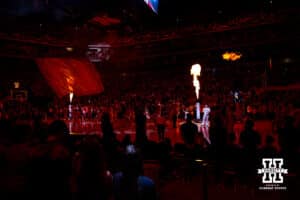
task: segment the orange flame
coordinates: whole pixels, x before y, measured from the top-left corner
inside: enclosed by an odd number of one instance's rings
[[[241,58],[242,54],[237,53],[233,52],[224,52],[226,53],[222,54],[222,58],[225,60],[230,61],[235,61]]]

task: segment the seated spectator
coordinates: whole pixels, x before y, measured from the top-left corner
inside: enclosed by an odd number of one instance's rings
[[[290,170],[291,171],[296,171],[298,167],[299,163],[298,152],[297,152],[300,145],[299,137],[299,133],[297,129],[294,125],[294,121],[295,119],[291,116],[287,116],[284,123],[284,127],[278,130],[279,143],[281,147],[281,152],[283,155],[286,164]]]
[[[0,173],[1,177],[0,184],[0,191],[2,190],[8,192],[15,193],[19,193],[24,192],[26,169],[27,169],[28,161],[30,157],[30,151],[29,140],[31,132],[30,126],[24,125],[15,125],[9,128],[13,130],[5,130],[5,127],[2,126],[0,129],[10,134],[6,136],[6,140],[4,136],[2,146],[0,142]]]
[[[122,147],[125,149],[127,146],[132,144],[132,142],[130,136],[131,135],[126,134],[123,139],[121,143]]]
[[[159,152],[159,159],[161,167],[160,174],[162,177],[166,177],[166,176],[170,175],[172,168],[173,168],[172,163],[171,153],[172,149],[171,140],[168,138],[167,137],[164,141],[158,144]]]
[[[79,154],[78,162],[74,163],[75,173],[76,180],[73,180],[76,182],[75,189],[77,196],[78,200],[84,199],[85,200],[95,200],[99,199],[106,200],[111,199],[112,195],[112,177],[106,166],[103,148],[99,142],[98,138],[93,136],[85,139],[81,148]]]
[[[122,170],[113,176],[113,192],[115,200],[156,200],[156,195],[155,185],[152,179],[142,175],[143,169],[142,160],[133,145],[129,145],[127,148],[126,153],[124,157]]]
[[[239,166],[240,160],[240,155],[241,151],[240,147],[236,144],[235,139],[236,141],[236,137],[234,133],[230,133],[232,134],[229,134],[228,143],[225,147],[224,158],[224,162],[225,170],[228,169],[233,170],[237,170]]]
[[[266,138],[266,145],[261,149],[260,153],[260,157],[263,158],[274,158],[278,157],[278,153],[275,147],[274,146],[274,138],[270,135],[269,134]]]
[[[258,159],[257,155],[258,151],[258,146],[260,145],[261,139],[260,134],[253,129],[255,123],[251,120],[247,120],[246,122],[244,131],[240,134],[240,142],[242,146],[242,159],[241,163],[242,167],[241,166],[242,172],[241,170],[243,182],[244,181],[249,182],[249,181],[253,182],[253,177],[255,177],[257,166],[262,162]]]
[[[245,124],[245,128],[243,132],[240,135],[240,142],[244,149],[249,153],[255,153],[257,149],[260,144],[261,141],[260,134],[253,129],[254,125],[254,122],[251,120],[247,120]]]
[[[279,129],[278,132],[279,141],[282,151],[285,155],[286,156],[292,156],[295,152],[298,145],[299,147],[299,137],[297,133],[297,130],[294,125],[294,118],[290,116],[288,116],[285,118],[284,127]]]
[[[34,153],[34,157],[31,161],[28,168],[28,175],[27,190],[29,194],[28,198],[33,199],[62,199],[70,199],[70,180],[72,168],[71,155],[68,145],[69,132],[66,125],[63,121],[57,120],[50,124],[48,130],[48,134],[46,144],[37,145],[37,146],[33,148]]]
[[[158,135],[159,141],[163,141],[165,136],[166,122],[166,121],[165,117],[159,114],[156,119],[156,123]]]

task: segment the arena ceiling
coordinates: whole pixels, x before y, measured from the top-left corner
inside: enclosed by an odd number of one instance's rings
[[[215,54],[219,54],[227,50],[237,50],[247,52],[248,58],[253,58],[260,54],[275,54],[281,54],[276,51],[285,51],[290,50],[289,54],[298,48],[300,32],[298,27],[299,21],[299,6],[288,1],[278,0],[261,0],[247,1],[229,0],[225,1],[217,0],[205,1],[183,0],[160,0],[158,14],[152,12],[142,0],[11,0],[3,0],[1,8],[0,57],[9,57],[28,58],[65,56],[70,57],[79,56],[85,56],[90,44],[110,45],[109,51],[102,55],[111,62],[121,65],[134,62],[142,65],[145,61],[158,62],[172,62],[178,58],[195,60],[200,56],[210,59]]]

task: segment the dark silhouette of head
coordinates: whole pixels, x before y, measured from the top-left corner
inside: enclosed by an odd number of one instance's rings
[[[20,124],[19,125],[15,125],[12,129],[12,131],[11,138],[14,143],[23,143],[27,141],[32,135],[32,130],[30,126],[31,125]]]
[[[228,138],[229,142],[229,144],[234,144],[234,143],[236,139],[236,137],[234,133],[230,133]]]
[[[288,128],[295,126],[294,125],[294,118],[291,116],[286,116],[285,119],[285,127]]]
[[[69,136],[69,130],[67,126],[64,121],[60,120],[55,120],[49,125],[48,130],[48,140],[62,140],[60,141],[65,143]]]
[[[97,173],[105,172],[105,156],[103,148],[97,136],[88,136],[83,140],[80,150],[81,158],[81,165],[82,173],[87,174],[91,174],[96,173],[93,175],[97,175]]]
[[[8,140],[11,135],[12,124],[11,121],[2,119],[1,121],[0,119],[0,142],[1,140],[5,141],[3,140]]]
[[[106,123],[110,122],[110,116],[108,112],[104,112],[102,115],[101,121],[102,123]]]
[[[245,129],[248,130],[253,130],[254,124],[253,120],[249,119],[248,119],[245,124]]]
[[[123,166],[123,170],[122,170],[125,177],[127,177],[130,179],[134,179],[138,177],[138,176],[142,174],[143,168],[142,159],[137,149],[132,145],[128,145],[126,148],[126,152],[124,157]]]
[[[269,134],[266,138],[266,145],[268,146],[273,145],[274,141],[274,138],[270,135]]]
[[[104,112],[102,115],[101,122],[101,127],[104,139],[105,138],[111,138],[114,134],[114,132],[113,127],[111,122],[109,113],[108,112]]]
[[[186,119],[186,121],[190,123],[190,121],[191,123],[193,118],[192,115],[190,113],[188,113]]]
[[[105,154],[102,146],[98,137],[94,135],[92,136],[87,136],[83,141],[80,150],[80,162],[79,166],[80,166],[79,172],[77,176],[77,189],[79,193],[79,199],[108,199],[109,195],[109,190],[106,190],[111,187],[107,181],[108,172],[106,167],[106,163]]]
[[[123,139],[122,142],[122,143],[125,147],[133,143],[131,141],[130,135],[126,134]]]

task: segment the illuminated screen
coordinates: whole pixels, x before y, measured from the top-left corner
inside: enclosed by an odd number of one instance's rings
[[[153,12],[158,13],[158,10],[159,0],[144,0],[144,1]]]
[[[91,62],[101,62],[105,60],[109,60],[111,55],[111,46],[108,44],[91,44],[93,45],[88,45],[88,49],[86,53],[86,54],[88,58]]]

